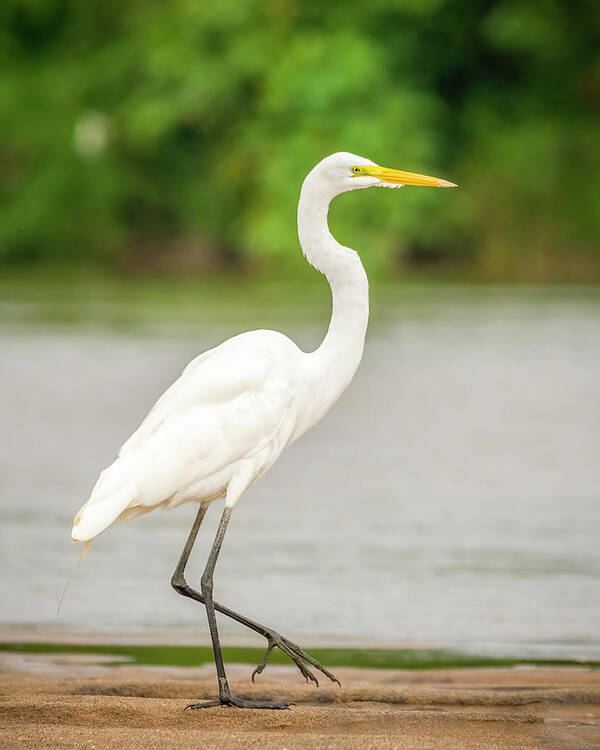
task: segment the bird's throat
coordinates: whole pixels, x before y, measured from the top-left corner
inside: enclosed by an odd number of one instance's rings
[[[308,262],[325,275],[330,286],[332,295],[332,312],[328,331],[319,348],[310,355],[315,378],[315,399],[319,419],[337,399],[350,382],[362,358],[369,313],[368,280],[359,256],[355,251],[339,244],[330,233],[327,220],[329,204],[333,197],[305,180],[298,205],[298,230],[301,247]]]

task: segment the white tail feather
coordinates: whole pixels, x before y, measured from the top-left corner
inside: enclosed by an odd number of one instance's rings
[[[92,499],[85,504],[76,515],[71,536],[73,542],[88,541],[106,529],[136,497],[137,491],[135,485],[131,482],[120,490],[102,500],[96,501]]]

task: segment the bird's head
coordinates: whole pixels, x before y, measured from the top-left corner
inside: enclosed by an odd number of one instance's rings
[[[406,185],[440,187],[456,187],[454,183],[435,177],[382,167],[367,159],[348,152],[338,152],[327,157],[317,164],[309,174],[307,178],[312,183],[319,182],[324,190],[332,196],[348,191],[378,186],[390,188],[402,187]]]

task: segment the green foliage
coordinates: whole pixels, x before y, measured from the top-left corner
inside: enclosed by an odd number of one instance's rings
[[[361,251],[371,271],[390,272],[402,263],[460,269],[491,278],[577,279],[600,273],[600,149],[596,146],[600,123],[600,17],[595,0],[379,0],[324,3],[313,0],[234,0],[149,2],[145,0],[5,0],[0,6],[0,128],[0,263],[101,262],[110,265],[151,264],[162,254],[221,265],[232,260],[251,266],[283,268],[299,263],[294,223],[297,195],[302,178],[319,158],[337,149],[358,152],[388,166],[440,175],[460,183],[459,191],[412,190],[350,194],[334,204],[331,224],[338,238]]]

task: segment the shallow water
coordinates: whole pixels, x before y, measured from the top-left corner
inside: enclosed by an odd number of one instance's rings
[[[355,380],[327,418],[284,453],[272,470],[245,494],[235,510],[218,567],[215,590],[218,600],[291,636],[395,645],[412,642],[510,650],[535,645],[546,653],[600,655],[600,520],[598,450],[600,443],[600,305],[597,298],[517,291],[472,296],[458,292],[424,304],[391,304],[370,329],[365,357]],[[1,528],[0,589],[2,622],[113,630],[175,628],[206,633],[201,607],[172,593],[168,583],[195,512],[190,505],[116,525],[97,539],[71,585],[58,621],[55,612],[60,593],[79,553],[68,541],[72,516],[88,495],[98,473],[189,359],[236,330],[234,326],[155,335],[67,329],[8,329],[0,336],[3,448],[0,454]],[[220,510],[212,507],[190,564],[189,581],[197,583]],[[288,327],[288,331],[306,348],[319,341],[320,327]],[[239,634],[238,626],[222,620],[222,631]]]

